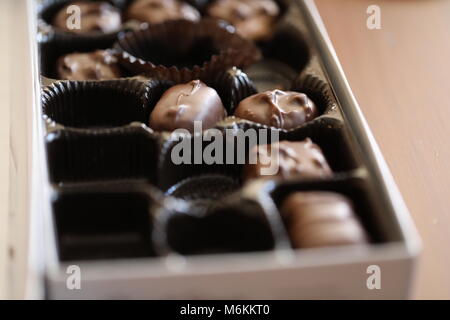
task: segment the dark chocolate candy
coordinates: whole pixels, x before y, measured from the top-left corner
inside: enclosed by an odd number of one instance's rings
[[[94,52],[84,53],[73,53],[62,56],[57,61],[57,66],[56,66],[58,78],[64,80],[107,80],[116,79],[121,77],[121,72],[115,56],[108,50],[98,50]]]
[[[105,33],[117,31],[120,29],[122,22],[120,10],[107,2],[101,1],[97,2],[87,1],[75,1],[69,3],[57,12],[53,19],[53,26],[54,26],[67,32],[82,33],[96,31],[104,32]],[[77,6],[80,11],[80,28],[76,28],[76,15],[75,17],[76,11],[67,10],[71,6]],[[75,25],[75,29],[71,27]]]
[[[182,1],[176,0],[135,0],[128,8],[125,15],[127,20],[135,20],[141,22],[146,22],[152,24],[161,23],[165,21],[171,20],[184,19],[182,20],[198,21],[201,17],[200,12],[192,6]]]
[[[245,38],[252,40],[264,40],[268,38],[272,35],[275,23],[280,13],[280,9],[274,0],[216,0],[208,7],[207,12],[209,16],[227,21],[235,26],[238,33]]]
[[[309,138],[303,141],[297,142],[283,141],[266,145],[255,146],[250,153],[250,163],[245,164],[243,178],[246,181],[257,178],[271,178],[275,177],[283,179],[319,178],[332,176],[332,172],[319,146],[315,145]],[[268,170],[271,168],[278,168],[278,171]]]
[[[249,97],[240,102],[235,112],[235,116],[243,119],[278,128],[287,130],[295,128],[317,117],[319,113],[317,108],[313,101],[308,98],[305,94],[291,91],[286,92],[278,90],[268,91],[256,94]]]
[[[352,204],[349,199],[338,193],[319,191],[313,192],[296,192],[288,196],[283,202],[280,210],[286,225],[292,244],[296,248],[306,248],[335,246],[357,244],[363,244],[368,242],[368,236],[354,213]]]
[[[155,107],[150,116],[150,127],[157,131],[171,131],[181,128],[194,132],[194,121],[201,121],[203,130],[211,128],[226,117],[226,111],[218,94],[214,89],[207,86],[199,80],[193,80],[191,82],[174,86],[165,92]]]

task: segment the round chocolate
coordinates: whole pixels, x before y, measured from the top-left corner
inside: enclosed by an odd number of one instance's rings
[[[218,94],[214,89],[207,86],[199,80],[193,80],[191,82],[174,86],[165,92],[155,107],[150,116],[150,127],[157,131],[173,131],[180,128],[186,129],[193,133],[194,130],[194,122],[200,121],[204,130],[211,128],[226,117],[226,111]]]
[[[333,246],[357,244],[362,244],[368,241],[367,235],[354,213],[352,204],[349,199],[338,193],[321,191],[313,192],[296,192],[288,196],[283,202],[280,210],[286,225],[292,244],[296,248],[307,248]]]
[[[141,22],[146,22],[150,24],[155,24],[170,20],[176,20],[180,19],[194,21],[198,21],[201,17],[199,11],[192,6],[179,0],[135,0],[128,8],[125,15],[127,20],[135,20]]]
[[[216,0],[208,7],[207,12],[208,15],[215,18],[225,20],[235,26],[238,33],[242,36],[248,39],[257,41],[267,39],[272,35],[275,23],[280,13],[280,8],[274,0]]]
[[[235,116],[243,119],[286,130],[293,129],[317,117],[319,113],[317,108],[313,101],[308,98],[305,94],[291,91],[286,92],[278,90],[268,91],[256,94],[249,97],[240,102],[235,112]]]
[[[99,31],[105,33],[118,31],[121,27],[122,22],[120,10],[107,2],[76,1],[67,4],[61,9],[57,13],[53,19],[53,26],[68,32],[81,33],[96,31]],[[77,6],[80,11],[80,28],[71,28],[72,23],[75,23],[76,19],[74,11],[67,11],[70,6]]]
[[[333,173],[319,146],[313,143],[311,139],[307,138],[306,140],[298,142],[283,141],[266,145],[259,145],[254,147],[250,152],[250,162],[244,166],[244,170],[243,179],[246,181],[257,178],[272,178],[276,177],[285,180],[291,179],[312,178],[316,178],[331,177]],[[278,171],[274,171],[277,167]]]
[[[56,65],[58,79],[67,80],[107,80],[116,79],[121,77],[121,72],[116,58],[109,50],[98,50],[94,52],[84,53],[73,53],[62,56],[57,61],[57,67]]]

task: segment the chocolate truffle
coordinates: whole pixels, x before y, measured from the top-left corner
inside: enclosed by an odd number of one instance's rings
[[[313,143],[311,139],[307,138],[306,140],[298,142],[283,141],[266,145],[259,145],[254,147],[250,152],[249,163],[244,166],[243,180],[247,181],[251,179],[260,178],[271,178],[276,177],[284,180],[293,179],[330,177],[333,173],[319,146]]]
[[[368,236],[354,213],[352,204],[349,199],[338,193],[319,191],[314,192],[296,192],[288,196],[283,202],[280,211],[284,221],[292,243],[294,248],[306,248],[335,246],[357,244],[363,244],[368,242]]]
[[[58,78],[64,80],[108,80],[120,78],[121,74],[116,58],[109,50],[98,50],[94,52],[84,53],[73,53],[62,56],[57,61],[57,66],[56,66]]]
[[[226,111],[218,94],[214,89],[207,86],[199,80],[193,80],[191,82],[174,86],[165,92],[155,107],[150,116],[150,127],[157,131],[172,131],[181,128],[189,130],[190,132],[194,132],[194,121],[201,121],[203,130],[211,128],[226,117]]]
[[[155,24],[170,20],[175,20],[180,19],[194,21],[198,21],[201,17],[197,9],[188,4],[178,0],[135,0],[128,8],[125,15],[127,20],[135,20],[141,22],[146,22],[150,24]]]
[[[122,23],[120,10],[107,2],[77,1],[68,4],[58,11],[53,20],[53,26],[68,32],[80,33],[98,31],[105,33],[114,32],[120,29]],[[67,13],[67,9],[71,6],[77,6],[80,10],[81,15],[80,18],[80,28],[75,28],[73,29],[69,28],[71,24],[75,22],[72,17],[74,13],[71,11]]]
[[[240,102],[235,112],[235,116],[243,119],[278,128],[287,130],[295,128],[315,118],[319,115],[317,107],[305,94],[291,91],[286,92],[278,90],[268,91],[256,94],[249,97]]]
[[[214,18],[225,20],[235,26],[238,33],[245,38],[256,41],[260,40],[264,40],[268,38],[272,35],[275,23],[280,13],[280,10],[277,4],[274,0],[216,0],[208,7],[207,12],[208,15]]]

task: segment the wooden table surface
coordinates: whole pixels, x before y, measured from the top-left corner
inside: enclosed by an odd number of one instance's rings
[[[450,69],[450,0],[315,0],[353,91],[376,138],[407,204],[422,238],[424,249],[420,261],[413,298],[422,299],[450,299]],[[377,4],[381,9],[381,30],[369,30],[366,25],[368,5]]]

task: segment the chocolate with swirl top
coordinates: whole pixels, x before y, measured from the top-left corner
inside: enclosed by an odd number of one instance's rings
[[[313,143],[311,139],[307,138],[306,140],[298,142],[283,141],[266,145],[262,145],[256,146],[251,150],[249,162],[244,168],[243,180],[247,181],[256,178],[271,178],[276,177],[284,180],[293,179],[330,177],[333,173],[319,146]]]
[[[120,10],[107,2],[101,1],[96,2],[86,1],[75,1],[69,3],[59,10],[53,19],[53,26],[66,32],[81,33],[96,31],[99,31],[105,33],[118,31],[120,29],[122,22]],[[79,28],[74,24],[75,20],[72,21],[73,15],[77,12],[68,10],[72,6],[76,6],[80,12],[80,24]]]
[[[275,90],[262,93],[256,94],[247,98],[240,102],[235,112],[235,116],[237,117],[269,126],[287,130],[295,128],[317,117],[319,113],[317,108],[313,101],[308,98],[305,94],[296,92]]]
[[[135,0],[128,8],[125,15],[127,20],[134,20],[151,24],[161,23],[165,21],[181,19],[183,20],[198,21],[201,17],[200,12],[192,6],[182,1],[176,0]]]
[[[199,80],[193,80],[191,82],[174,86],[165,92],[155,107],[150,116],[150,127],[157,131],[172,131],[182,128],[194,132],[194,121],[200,121],[204,130],[211,128],[226,117],[226,111],[218,94],[214,89],[209,87]]]

